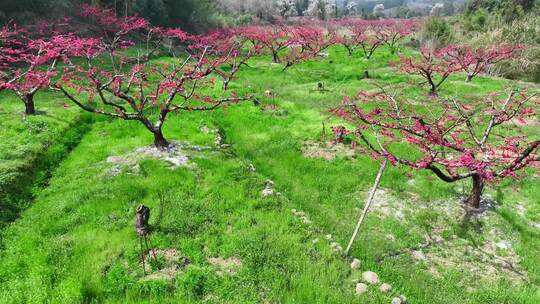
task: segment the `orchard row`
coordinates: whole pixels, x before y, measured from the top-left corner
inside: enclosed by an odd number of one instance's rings
[[[464,45],[452,45],[439,49],[421,48],[419,56],[403,56],[400,51],[401,44],[421,27],[421,22],[406,20],[368,20],[350,19],[308,24],[251,26],[219,30],[202,35],[191,35],[179,29],[157,27],[138,17],[119,18],[114,11],[84,4],[78,9],[75,19],[53,23],[42,23],[22,29],[11,23],[0,29],[0,89],[14,92],[25,105],[27,114],[35,114],[34,97],[39,90],[52,90],[60,93],[83,110],[124,120],[138,121],[154,135],[154,144],[161,149],[169,145],[161,130],[169,114],[181,111],[208,111],[244,101],[260,102],[255,95],[240,96],[229,90],[229,83],[238,77],[238,72],[254,56],[269,54],[274,63],[283,65],[283,71],[298,63],[326,55],[325,51],[332,46],[343,46],[351,57],[357,53],[369,60],[384,45],[401,59],[391,64],[396,70],[424,78],[429,88],[428,97],[421,102],[409,100],[402,94],[381,89],[378,93],[362,92],[330,111],[345,121],[349,128],[334,129],[354,136],[360,150],[376,158],[411,167],[417,170],[429,170],[447,183],[472,178],[473,185],[469,203],[478,208],[484,184],[506,177],[519,178],[518,172],[525,168],[539,166],[540,140],[526,130],[526,122],[537,117],[539,104],[536,92],[528,88],[494,93],[479,99],[462,101],[438,96],[438,90],[453,73],[464,72],[467,82],[499,62],[517,56],[526,46],[505,45],[489,48],[474,48]],[[169,60],[154,59],[163,51],[169,55]],[[222,93],[215,93],[216,81],[221,81]]]

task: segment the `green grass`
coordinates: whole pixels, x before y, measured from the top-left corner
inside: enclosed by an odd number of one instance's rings
[[[24,115],[24,104],[14,95],[4,91],[0,96],[0,211],[2,215],[0,219],[0,228],[17,218],[18,213],[28,205],[32,198],[33,193],[40,189],[47,181],[50,176],[49,172],[55,167],[84,134],[92,118],[88,115],[81,115],[80,111],[74,107],[64,108],[65,101],[57,96],[44,91],[36,95],[37,103],[37,115]]]
[[[182,113],[171,116],[163,132],[169,140],[186,141],[196,145],[212,146],[213,137],[198,130],[204,125],[221,128],[232,149],[187,150],[192,165],[171,170],[161,161],[148,159],[140,162],[137,174],[124,169],[117,177],[108,173],[112,165],[105,160],[112,155],[123,155],[152,142],[151,134],[135,122],[100,120],[92,128],[52,175],[50,182],[16,223],[4,230],[5,247],[0,254],[0,303],[7,303],[277,303],[390,303],[392,296],[403,294],[413,303],[538,303],[540,299],[540,232],[529,224],[540,221],[540,190],[537,177],[532,176],[517,184],[519,192],[512,190],[510,180],[487,192],[500,202],[496,210],[468,224],[455,216],[460,209],[458,201],[465,184],[445,184],[422,172],[414,172],[414,183],[410,183],[406,168],[391,168],[386,171],[381,185],[404,210],[404,218],[370,213],[350,255],[362,261],[362,271],[350,271],[348,260],[333,252],[324,236],[329,233],[344,248],[379,164],[364,156],[328,161],[303,157],[300,150],[304,140],[318,140],[324,119],[327,129],[336,122],[326,114],[327,108],[362,89],[375,89],[374,82],[407,86],[407,96],[420,97],[428,90],[406,85],[415,79],[393,72],[386,63],[397,58],[384,51],[368,61],[358,57],[348,58],[342,48],[330,49],[330,58],[300,64],[284,73],[266,57],[255,58],[230,88],[233,92],[262,94],[265,90],[273,90],[275,97],[264,102],[276,104],[281,111],[275,114],[246,104],[210,113]],[[432,253],[453,251],[456,245],[475,253],[485,241],[509,240],[529,281],[514,280],[503,272],[493,275],[462,268],[489,264],[466,252],[458,263],[443,265],[436,276],[428,264],[415,261],[408,253],[379,260],[386,254],[416,247],[423,242],[425,233],[442,227],[441,236],[453,246],[437,245],[427,250]],[[161,249],[176,249],[191,262],[173,280],[145,279],[139,257],[139,244],[134,229],[135,207],[142,203],[151,208],[152,244]],[[480,77],[468,85],[459,74],[443,86],[440,94],[465,96],[497,91],[512,82]],[[355,296],[352,280],[367,270],[378,272],[380,279],[393,285],[393,295],[383,295],[373,290],[367,295]],[[223,274],[206,259],[219,256],[224,258],[235,257],[242,263],[233,275]],[[260,195],[266,179],[273,179],[280,194],[265,199]],[[306,212],[313,224],[306,226],[290,212],[292,208]],[[372,81],[357,78],[365,69],[369,70]],[[518,202],[527,208],[523,217],[516,212]],[[317,82],[322,82],[328,91],[316,92]],[[246,169],[251,162],[257,167],[255,174]],[[393,234],[395,241],[388,240],[387,234]]]

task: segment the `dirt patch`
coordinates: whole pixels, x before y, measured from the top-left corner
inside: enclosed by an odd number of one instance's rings
[[[333,144],[325,142],[307,141],[303,144],[301,151],[304,157],[311,158],[321,158],[327,160],[333,160],[337,158],[349,158],[353,157],[356,153],[354,149],[348,145],[346,145],[341,143],[337,144]]]
[[[242,264],[241,260],[237,257],[233,256],[233,257],[226,258],[220,257],[213,257],[207,258],[207,262],[213,266],[218,269],[216,273],[221,276],[228,275],[234,275],[238,269],[242,266]]]
[[[193,145],[185,143],[174,142],[166,148],[159,149],[154,146],[148,146],[139,148],[132,152],[123,155],[115,156],[109,156],[105,161],[113,165],[109,171],[109,175],[116,176],[120,174],[125,170],[130,174],[138,174],[140,169],[139,166],[139,162],[144,159],[149,158],[160,160],[165,162],[169,165],[170,169],[175,169],[179,167],[186,167],[191,165],[188,155],[190,151],[194,151],[198,152],[211,149],[210,147]]]
[[[274,116],[287,116],[288,114],[288,112],[284,109],[273,104],[269,104],[271,105],[262,105],[261,108],[264,113],[268,113]]]
[[[482,200],[481,209],[471,209],[462,201],[441,201],[423,202],[419,204],[417,199],[397,199],[384,189],[379,189],[376,194],[372,208],[373,213],[383,217],[394,217],[405,220],[415,219],[423,221],[423,226],[411,226],[412,233],[423,233],[423,240],[417,245],[391,252],[387,252],[378,258],[378,262],[405,254],[411,260],[424,265],[434,277],[439,278],[450,271],[472,274],[463,278],[472,282],[464,283],[473,285],[504,279],[517,283],[529,282],[528,274],[520,265],[520,258],[514,250],[518,234],[504,230],[505,222],[496,211],[498,204],[488,197]]]
[[[412,257],[427,264],[431,273],[436,277],[450,269],[454,269],[464,272],[469,273],[476,279],[487,281],[494,281],[501,278],[509,279],[515,282],[528,282],[528,273],[519,266],[519,258],[510,247],[501,248],[501,243],[496,243],[493,241],[486,241],[480,246],[475,247],[459,239],[454,240],[445,242],[444,245],[427,249],[412,252]],[[422,252],[422,259],[418,259],[419,255],[418,252]],[[501,242],[507,246],[506,241]]]
[[[376,192],[372,203],[371,210],[377,214],[381,217],[394,217],[401,220],[405,218],[406,208],[405,203],[400,201],[392,195],[388,190],[380,188]],[[366,197],[370,194],[367,192],[361,197]]]
[[[144,278],[146,280],[157,280],[162,279],[171,280],[175,278],[177,274],[187,267],[190,263],[189,259],[185,257],[176,249],[154,249],[146,254],[145,257],[144,269],[147,274]]]

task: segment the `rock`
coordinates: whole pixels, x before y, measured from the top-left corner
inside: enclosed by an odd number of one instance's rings
[[[187,156],[182,155],[178,155],[174,157],[165,157],[164,160],[168,162],[172,165],[176,167],[182,166],[187,163],[188,159]]]
[[[319,238],[316,238],[312,240],[312,243],[315,244],[319,242]]]
[[[412,257],[417,260],[421,261],[425,261],[426,259],[426,258],[423,252],[422,251],[418,251],[414,250],[412,252]]]
[[[297,210],[295,209],[291,209],[291,212],[294,214],[298,213],[297,212]]]
[[[301,217],[305,216],[305,213],[302,211],[298,211],[296,214],[296,215]]]
[[[391,302],[391,304],[401,304],[404,302],[400,299],[402,298],[396,297],[394,297]]]
[[[361,261],[360,260],[355,258],[352,262],[350,266],[351,266],[351,269],[359,269],[361,265]]]
[[[363,273],[362,272],[362,276],[363,280],[370,284],[377,284],[379,281],[378,275],[375,273],[371,271],[367,271]]]
[[[401,299],[402,303],[406,303],[407,302],[407,298],[403,295],[400,295],[399,298]]]
[[[506,240],[502,240],[495,244],[497,246],[497,248],[502,249],[509,249],[511,248],[511,244],[507,241]]]
[[[532,227],[538,229],[540,229],[540,222],[536,223],[532,223]]]
[[[247,168],[249,172],[256,172],[256,169],[254,165],[250,163]]]
[[[204,134],[208,134],[212,131],[207,127],[209,126],[204,125],[200,128],[200,132]]]
[[[267,197],[273,195],[274,193],[274,182],[270,180],[267,180],[265,184],[265,187],[262,192],[263,197]]]
[[[357,283],[356,286],[356,294],[359,295],[366,293],[368,290],[368,286],[366,284],[362,283]]]
[[[325,237],[327,240],[331,240],[332,239],[332,235],[330,234],[326,234]]]
[[[388,293],[392,291],[392,288],[390,284],[385,283],[381,284],[381,285],[379,289],[382,293]]]
[[[265,188],[262,192],[262,194],[265,198],[266,197],[273,195],[273,189],[269,188]]]
[[[526,208],[520,203],[519,202],[516,208],[517,213],[521,216],[525,216],[526,210]]]
[[[224,146],[229,146],[225,144],[223,142],[223,137],[220,132],[219,129],[215,129],[213,130],[214,136],[214,144],[219,148],[224,148]]]
[[[387,234],[386,237],[387,239],[391,241],[395,241],[396,240],[395,236],[391,234]]]
[[[311,224],[311,221],[306,217],[305,216],[301,217],[301,219],[302,223],[307,225]]]

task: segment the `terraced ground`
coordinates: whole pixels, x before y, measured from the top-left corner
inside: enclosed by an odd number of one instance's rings
[[[384,50],[368,60],[355,56],[350,59],[340,47],[333,47],[328,58],[300,64],[284,73],[266,57],[254,58],[229,88],[240,93],[273,94],[264,98],[265,106],[240,105],[211,113],[182,113],[172,116],[164,128],[165,137],[177,143],[171,154],[151,150],[152,136],[137,123],[82,117],[72,104],[65,110],[64,101],[53,95],[42,96],[37,103],[46,112],[31,118],[22,117],[18,102],[2,94],[0,177],[35,167],[42,155],[61,154],[48,168],[36,170],[43,175],[55,166],[50,178],[14,177],[12,184],[33,185],[31,195],[20,196],[17,210],[24,210],[17,219],[2,230],[0,258],[0,303],[390,303],[395,296],[404,295],[410,303],[540,303],[540,186],[533,172],[520,183],[508,181],[486,192],[496,203],[481,215],[466,216],[460,200],[469,187],[467,183],[447,184],[419,171],[408,177],[406,168],[391,168],[386,171],[373,209],[350,255],[360,261],[359,269],[350,269],[351,259],[342,258],[338,246],[345,246],[379,165],[366,156],[353,154],[348,146],[329,147],[320,142],[323,120],[327,133],[336,122],[326,112],[345,96],[376,88],[375,84],[404,86],[408,98],[422,98],[426,92],[413,84],[420,80],[394,72],[387,62],[398,58]],[[519,85],[508,80],[479,78],[468,84],[460,74],[444,85],[440,94],[465,98]],[[151,207],[152,241],[157,256],[147,255],[144,270],[140,257],[140,244],[134,230],[135,208],[141,203]],[[367,292],[357,296],[354,290],[364,271],[372,271],[393,289],[387,293],[379,292],[379,284],[370,285]],[[53,149],[82,118],[89,127],[80,140],[70,140],[61,148]],[[12,191],[1,204],[12,204],[17,193]],[[368,68],[372,80],[358,77]],[[530,132],[538,132],[538,124],[530,123]],[[38,123],[39,133],[26,134]],[[216,146],[216,133],[222,137]]]

